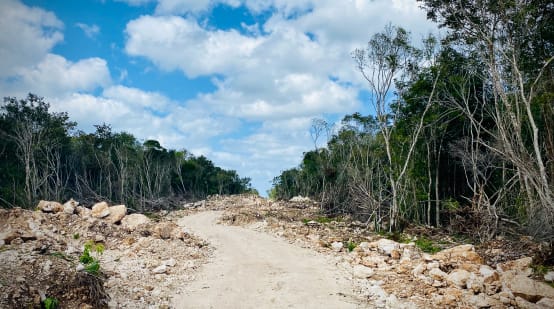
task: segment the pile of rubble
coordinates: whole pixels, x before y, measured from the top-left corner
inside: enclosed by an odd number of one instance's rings
[[[241,225],[283,237],[294,243],[333,255],[338,265],[352,274],[359,296],[367,301],[372,307],[383,308],[554,308],[554,289],[548,281],[552,282],[554,272],[547,273],[542,280],[538,281],[531,278],[533,271],[531,267],[532,259],[528,257],[488,266],[471,244],[450,244],[448,248],[432,255],[421,251],[414,242],[400,243],[372,233],[362,223],[353,221],[346,217],[331,219],[322,217],[317,206],[298,209],[292,202],[254,207],[241,207],[229,208],[221,220],[225,224]]]
[[[0,294],[0,308],[24,307],[29,308],[40,308],[43,301],[48,298],[55,299],[65,308],[115,307],[119,308],[168,307],[174,291],[194,279],[195,270],[206,261],[212,250],[205,242],[190,234],[177,224],[178,218],[185,215],[184,211],[157,213],[153,219],[141,214],[128,214],[125,205],[110,206],[104,202],[98,203],[89,208],[78,205],[76,201],[71,200],[63,205],[57,202],[41,201],[35,211],[19,209],[0,209]],[[105,251],[94,253],[100,264],[100,273],[95,275],[85,272],[79,262],[85,243],[103,244]]]

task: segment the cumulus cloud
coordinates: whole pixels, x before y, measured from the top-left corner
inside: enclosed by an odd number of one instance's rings
[[[228,73],[238,70],[245,66],[254,65],[249,61],[254,50],[261,42],[256,39],[243,36],[236,30],[226,31],[219,30],[209,31],[205,30],[193,19],[174,16],[162,16],[158,17],[148,16],[143,16],[128,23],[126,29],[128,37],[125,48],[129,55],[146,57],[164,70],[180,69],[188,76],[193,78],[202,75],[218,74],[223,72]]]
[[[109,85],[111,81],[110,74],[106,60],[99,58],[89,58],[73,62],[67,60],[63,57],[53,54],[47,54],[43,60],[34,65],[17,69],[13,81],[9,83],[0,85],[0,89],[7,93],[20,96],[29,92],[33,92],[47,97],[54,96],[64,93],[76,91],[89,91]]]
[[[171,0],[159,0],[155,16],[143,16],[128,23],[126,29],[127,36],[126,49],[128,55],[147,58],[163,71],[181,70],[187,77],[212,76],[216,91],[200,94],[188,103],[189,108],[210,110],[224,119],[237,119],[258,125],[257,129],[234,138],[222,139],[216,150],[206,150],[218,163],[252,176],[255,185],[269,188],[268,181],[282,169],[298,164],[302,153],[314,147],[309,132],[312,118],[328,115],[344,115],[361,109],[361,103],[358,99],[359,91],[365,86],[351,58],[351,52],[357,48],[363,48],[369,38],[390,23],[415,30],[415,40],[427,33],[436,30],[436,26],[426,21],[425,13],[418,9],[415,0],[353,0],[338,4],[331,0],[243,0],[230,6],[244,5],[254,15],[270,12],[270,16],[265,22],[254,27],[242,24],[238,28],[225,31],[206,27],[193,13],[208,11],[217,4],[225,4],[229,1],[206,0],[194,2]]]
[[[11,76],[16,73],[18,69],[34,64],[41,60],[52,48],[56,44],[63,40],[63,35],[61,31],[63,28],[63,23],[52,13],[39,8],[29,7],[15,0],[4,0],[0,2],[0,10],[2,13],[2,18],[0,18],[0,45],[0,78],[6,78]]]

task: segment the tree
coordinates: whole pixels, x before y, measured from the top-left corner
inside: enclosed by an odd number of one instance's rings
[[[547,168],[549,151],[545,146],[551,144],[547,141],[553,137],[549,130],[552,117],[551,109],[545,107],[544,98],[552,94],[552,84],[554,53],[554,28],[551,21],[554,14],[554,8],[550,1],[447,1],[425,0],[424,5],[428,12],[428,16],[450,30],[449,40],[464,50],[475,51],[483,61],[487,71],[473,73],[482,76],[482,80],[490,86],[491,103],[484,106],[482,110],[494,120],[495,128],[485,132],[493,138],[489,140],[479,139],[479,144],[503,160],[506,168],[513,167],[515,179],[524,191],[528,206],[526,212],[532,217],[533,233],[545,237],[552,237],[552,223],[554,223],[554,191],[552,181],[552,175]],[[547,130],[541,135],[540,124],[546,125]],[[474,116],[468,115],[474,118],[471,122],[478,123],[480,115]]]
[[[371,102],[383,140],[388,161],[388,175],[391,193],[391,204],[389,216],[389,230],[396,230],[400,213],[400,209],[403,197],[401,193],[402,182],[409,166],[411,158],[420,134],[425,116],[432,104],[437,76],[433,85],[433,90],[426,101],[425,107],[415,129],[407,142],[409,146],[404,156],[400,156],[393,144],[395,125],[400,114],[399,110],[401,103],[391,104],[392,89],[396,84],[398,90],[402,90],[403,79],[410,78],[414,71],[420,67],[421,53],[410,45],[408,32],[401,28],[388,25],[384,31],[373,36],[365,50],[359,49],[355,50],[354,56],[358,69],[368,84],[371,94]],[[427,60],[434,56],[431,52],[434,47],[432,44],[429,48],[430,53]]]

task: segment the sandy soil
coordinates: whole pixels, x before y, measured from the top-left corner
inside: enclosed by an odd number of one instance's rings
[[[353,289],[347,274],[339,270],[329,258],[316,252],[294,246],[281,239],[262,233],[235,226],[218,225],[217,220],[223,212],[207,211],[180,219],[179,224],[211,243],[216,249],[210,262],[199,272],[195,281],[174,297],[174,307],[179,308],[360,308],[353,295]]]

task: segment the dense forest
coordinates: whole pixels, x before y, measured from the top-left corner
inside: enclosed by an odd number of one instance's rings
[[[470,235],[480,240],[487,240],[501,233],[524,232],[541,239],[554,241],[554,6],[551,1],[447,1],[419,0],[430,19],[440,24],[444,34],[440,39],[430,36],[420,42],[412,43],[408,31],[391,25],[371,38],[365,48],[353,51],[354,63],[371,93],[371,115],[352,114],[347,116],[337,126],[315,119],[311,131],[314,142],[327,137],[327,146],[306,152],[299,167],[283,171],[275,180],[270,196],[286,199],[299,194],[319,199],[327,213],[347,213],[355,215],[380,230],[399,231],[408,223],[448,227],[452,232]]]
[[[62,201],[73,198],[85,204],[101,201],[124,204],[137,211],[174,208],[184,199],[197,199],[213,194],[234,194],[253,191],[249,178],[240,178],[236,171],[222,169],[203,156],[195,156],[185,150],[167,150],[157,140],[147,140],[141,143],[131,134],[125,132],[115,133],[107,124],[97,125],[94,134],[75,130],[77,124],[71,121],[66,113],[56,113],[49,111],[49,104],[42,98],[30,93],[26,99],[6,98],[0,108],[0,205],[4,207],[34,207],[39,199]]]

